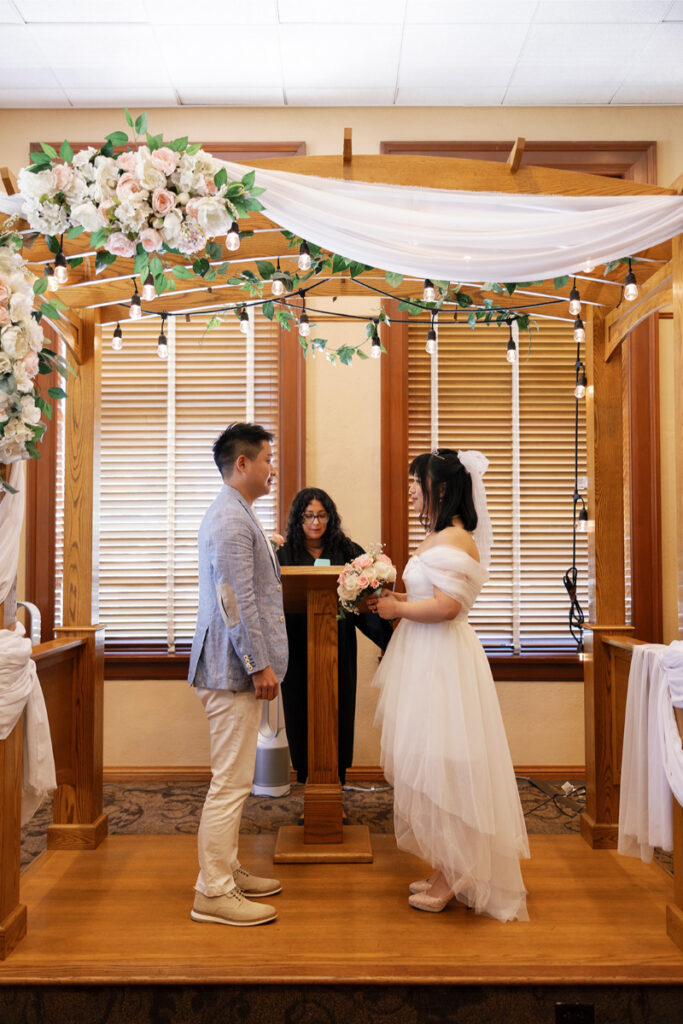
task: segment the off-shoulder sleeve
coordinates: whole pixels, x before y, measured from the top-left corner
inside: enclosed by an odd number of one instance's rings
[[[468,607],[472,606],[488,577],[487,571],[474,559],[461,550],[445,545],[437,545],[420,555],[420,561],[432,585],[453,599]]]

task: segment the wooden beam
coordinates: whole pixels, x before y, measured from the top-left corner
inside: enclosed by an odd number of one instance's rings
[[[507,162],[510,174],[516,174],[519,169],[523,157],[526,140],[522,137],[518,137],[515,142],[509,155]]]
[[[673,272],[672,262],[667,262],[639,287],[638,299],[631,303],[624,302],[612,311],[605,319],[605,361],[609,360],[630,331],[652,314],[671,304]]]
[[[673,192],[677,194],[683,193],[683,173],[681,173],[674,181],[670,187]]]
[[[672,435],[675,446],[675,480],[673,490],[676,502],[677,579],[678,601],[678,639],[683,639],[683,235],[678,235],[673,241],[673,305],[674,389],[674,419]]]
[[[350,164],[353,156],[352,151],[352,128],[347,126],[344,130],[343,145],[343,160],[344,164]]]
[[[0,179],[1,179],[7,195],[9,196],[18,194],[19,190],[17,179],[11,170],[7,167],[0,167]]]

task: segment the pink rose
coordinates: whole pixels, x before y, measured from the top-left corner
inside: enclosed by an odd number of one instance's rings
[[[193,198],[189,199],[185,207],[186,216],[195,218],[196,220],[198,214],[200,199],[198,196]]]
[[[376,562],[391,565],[392,563],[390,558],[385,554],[380,554],[376,560]]]
[[[358,578],[358,584],[359,588],[364,589],[368,588],[370,584],[368,576],[362,573]]]
[[[123,152],[116,159],[117,167],[125,172],[134,173],[137,165],[137,154],[134,152]]]
[[[5,305],[0,305],[0,325],[8,325],[11,321],[8,309]]]
[[[365,554],[358,557],[358,564],[360,568],[365,569],[370,568],[373,564],[373,560],[370,555]]]
[[[58,165],[53,168],[53,173],[57,192],[63,192],[67,190],[73,181],[73,170],[68,164],[64,163]]]
[[[379,585],[378,581],[376,580],[371,580],[369,586],[374,590],[378,589]]]
[[[39,363],[38,354],[33,351],[29,351],[23,358],[21,362],[24,369],[28,377],[32,378],[35,377],[39,370]]]
[[[116,192],[118,199],[122,202],[130,201],[136,195],[143,191],[142,186],[138,178],[132,173],[127,172],[122,175],[116,188]]]
[[[166,147],[162,147],[151,153],[150,159],[153,166],[164,173],[168,177],[175,171],[181,154]]]
[[[176,195],[167,189],[159,188],[154,190],[152,197],[152,206],[154,213],[159,216],[163,217],[174,209],[176,202]]]
[[[10,295],[9,288],[0,280],[0,305],[5,305],[8,303],[9,295]]]
[[[216,194],[217,188],[213,176],[207,175],[205,178],[205,186],[208,193],[210,195]]]
[[[136,252],[136,245],[122,232],[118,232],[111,235],[107,240],[105,244],[107,251],[113,255],[125,257],[129,258],[134,256]]]
[[[163,238],[159,232],[152,228],[147,228],[140,231],[139,239],[145,251],[149,253],[157,251],[161,249],[163,244]]]

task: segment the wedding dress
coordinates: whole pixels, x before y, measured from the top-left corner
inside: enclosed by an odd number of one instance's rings
[[[398,846],[439,867],[459,901],[500,920],[527,920],[526,894],[518,859],[530,857],[526,829],[499,705],[488,661],[474,629],[468,624],[468,612],[488,576],[486,569],[465,552],[447,544],[435,544],[409,560],[403,575],[409,602],[434,597],[434,586],[463,605],[456,619],[439,623],[420,623],[403,618],[396,629],[374,680],[381,691],[375,724],[381,724],[382,763],[387,780],[393,785],[395,830]]]

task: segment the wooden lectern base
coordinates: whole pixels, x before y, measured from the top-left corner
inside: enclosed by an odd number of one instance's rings
[[[279,829],[273,860],[277,863],[372,863],[373,857],[369,828],[364,825],[350,825],[343,827],[342,843],[304,843],[304,828],[300,826],[284,826]]]

